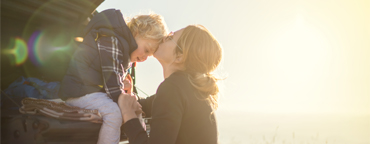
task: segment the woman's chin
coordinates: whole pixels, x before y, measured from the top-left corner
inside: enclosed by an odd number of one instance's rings
[[[157,59],[158,61],[159,55],[158,54],[160,53],[155,52],[153,55],[153,57]]]
[[[161,65],[163,68],[163,63],[164,65],[163,61],[162,61],[156,57],[155,57]]]

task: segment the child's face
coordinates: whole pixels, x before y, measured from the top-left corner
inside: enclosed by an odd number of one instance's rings
[[[138,45],[138,48],[134,51],[131,53],[130,58],[131,62],[142,62],[146,60],[148,56],[152,56],[158,46],[158,42],[152,39],[148,39],[140,37],[142,36],[137,35],[136,34],[135,39]]]

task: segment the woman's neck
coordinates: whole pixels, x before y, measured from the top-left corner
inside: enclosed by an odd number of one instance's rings
[[[173,63],[169,64],[165,64],[161,63],[163,70],[164,79],[168,78],[170,75],[177,71],[185,70],[184,66],[181,64],[177,64]]]
[[[163,71],[164,79],[168,78],[171,74],[177,71],[179,69],[175,69],[174,67],[167,66],[163,66]]]

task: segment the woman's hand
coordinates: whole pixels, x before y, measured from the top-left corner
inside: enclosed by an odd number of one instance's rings
[[[118,100],[118,104],[120,108],[122,115],[123,119],[123,123],[125,123],[129,120],[135,118],[137,118],[137,114],[140,114],[142,111],[142,107],[137,101],[137,99],[135,95],[129,94],[123,94],[123,93],[119,96]]]

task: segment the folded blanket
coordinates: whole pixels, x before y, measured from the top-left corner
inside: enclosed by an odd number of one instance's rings
[[[73,120],[84,121],[88,121],[96,123],[102,123],[102,117],[98,111],[99,110],[93,109],[95,110],[84,109],[67,105],[63,102],[56,102],[43,99],[28,98],[24,98],[22,101],[22,106],[19,110],[21,113],[26,114],[36,114],[43,115],[59,119]]]

